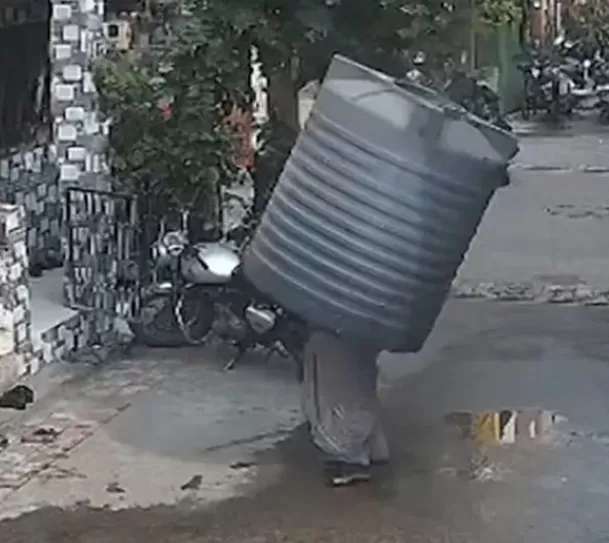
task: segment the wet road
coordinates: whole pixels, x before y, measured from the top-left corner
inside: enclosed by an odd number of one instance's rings
[[[609,541],[609,519],[606,513],[609,494],[609,315],[606,309],[452,301],[424,352],[412,358],[412,363],[425,370],[408,375],[409,359],[392,358],[383,363],[384,416],[394,457],[393,466],[378,469],[372,485],[334,491],[322,486],[312,451],[300,429],[270,449],[256,454],[257,478],[246,487],[244,496],[223,501],[207,509],[188,500],[177,505],[118,511],[89,509],[85,506],[69,511],[47,508],[0,523],[0,541],[15,543],[83,543],[308,542],[574,542],[597,543]],[[486,410],[506,410],[495,414]]]

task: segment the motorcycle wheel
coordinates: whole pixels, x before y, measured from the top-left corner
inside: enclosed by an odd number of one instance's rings
[[[561,118],[562,108],[562,104],[561,97],[559,91],[558,83],[553,83],[552,88],[551,101],[548,108],[548,114],[550,122],[557,124],[560,122]]]
[[[162,295],[149,299],[142,308],[139,322],[133,327],[138,342],[149,347],[181,347],[191,345],[192,341],[185,336],[175,317],[172,298],[166,295]],[[200,297],[189,297],[184,300],[183,313],[186,321],[190,323],[188,331],[190,338],[201,339],[205,337],[211,328],[214,318],[214,307],[207,299]]]
[[[567,117],[571,118],[575,109],[576,104],[575,99],[571,96],[569,96],[565,98],[564,109],[564,113]]]

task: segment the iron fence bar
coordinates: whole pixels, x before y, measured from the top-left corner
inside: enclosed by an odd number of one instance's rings
[[[107,191],[89,188],[74,187],[70,187],[65,190],[68,191],[79,192],[85,194],[92,194],[104,196],[108,196],[114,199],[121,199],[130,200],[137,199],[136,196],[126,193]]]
[[[137,316],[141,303],[141,268],[139,264],[140,251],[137,200],[134,196],[87,188],[71,187],[66,190],[65,204],[67,208],[65,216],[68,230],[67,268],[73,296],[69,303],[75,309],[93,311],[98,310],[106,314],[119,315],[128,318]],[[83,260],[77,246],[85,247],[92,260]],[[133,276],[132,263],[136,266]]]

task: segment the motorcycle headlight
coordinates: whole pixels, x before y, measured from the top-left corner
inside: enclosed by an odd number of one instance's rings
[[[161,267],[167,265],[174,259],[180,256],[189,243],[186,234],[181,231],[169,231],[152,245],[152,258],[156,265]]]
[[[425,63],[426,57],[425,53],[421,51],[420,51],[418,52],[417,52],[413,60],[414,65],[415,64],[420,65]]]

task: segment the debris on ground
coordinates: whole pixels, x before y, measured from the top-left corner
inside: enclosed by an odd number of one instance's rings
[[[248,469],[254,466],[255,464],[254,462],[250,461],[237,461],[230,464],[230,468],[235,470]]]
[[[3,408],[19,410],[25,410],[28,404],[34,403],[34,391],[25,385],[17,385],[0,396],[0,408]]]
[[[36,429],[29,434],[22,436],[21,441],[23,443],[51,443],[56,439],[60,432],[56,429],[52,427],[41,427]]]
[[[200,475],[195,475],[186,483],[179,488],[183,491],[193,490],[197,490],[201,487],[202,481],[202,476]]]
[[[116,482],[111,482],[113,483],[109,483],[106,487],[106,492],[114,494],[123,494],[127,491]]]

